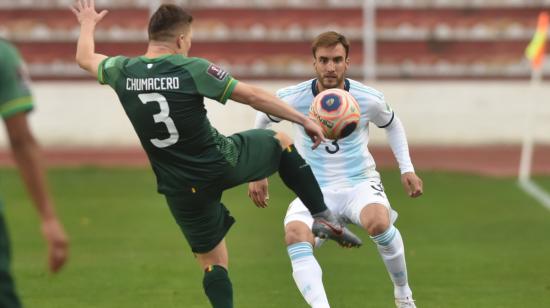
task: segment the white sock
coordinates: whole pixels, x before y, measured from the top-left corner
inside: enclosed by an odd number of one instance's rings
[[[287,249],[291,261],[293,272],[293,277],[295,282],[303,297],[310,306],[314,308],[329,308],[328,300],[324,288],[322,280],[322,269],[313,255],[313,250],[311,244],[307,242],[299,242],[288,246]]]
[[[394,285],[394,294],[395,298],[402,299],[408,297],[412,297],[412,291],[408,284],[407,270],[406,266],[403,241],[399,230],[392,225],[383,233],[375,236],[371,236],[371,238],[377,245],[378,250]]]

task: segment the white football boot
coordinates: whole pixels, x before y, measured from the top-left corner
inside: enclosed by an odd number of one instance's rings
[[[416,308],[416,307],[414,299],[411,298],[413,297],[405,297],[407,298],[395,299],[395,303],[397,308]]]

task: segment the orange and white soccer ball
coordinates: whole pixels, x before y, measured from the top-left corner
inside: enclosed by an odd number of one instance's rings
[[[325,90],[316,96],[310,108],[309,116],[320,125],[326,138],[336,140],[344,138],[350,135],[358,126],[360,119],[360,110],[359,105],[353,96],[345,90],[335,88]]]

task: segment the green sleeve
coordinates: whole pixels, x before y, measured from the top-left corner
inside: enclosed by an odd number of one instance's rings
[[[23,96],[25,97],[20,97],[4,103],[0,104],[0,114],[3,119],[6,119],[16,114],[23,112],[30,112],[33,108],[33,102],[31,96]]]
[[[27,112],[33,109],[33,101],[29,85],[30,81],[29,75],[24,62],[15,47],[5,41],[1,41],[0,48],[0,116],[5,119],[22,112]]]
[[[107,58],[100,62],[100,63],[98,67],[98,72],[97,79],[100,84],[104,85],[105,83],[105,79],[104,75],[105,75],[104,71],[104,67],[105,63],[109,58]]]
[[[113,87],[117,79],[120,75],[120,69],[123,62],[123,56],[117,56],[115,57],[109,57],[100,62],[98,69],[98,74],[97,79],[99,83],[103,85],[108,84]]]
[[[231,95],[238,81],[231,76],[231,75],[221,68],[203,59],[197,58],[191,67],[190,72],[195,83],[198,93],[203,96],[216,100],[223,104],[225,104],[228,99]]]

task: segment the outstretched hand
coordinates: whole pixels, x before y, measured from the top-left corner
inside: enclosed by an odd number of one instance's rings
[[[103,17],[109,12],[106,10],[102,10],[100,13],[96,12],[94,0],[77,0],[75,4],[71,6],[71,10],[76,16],[78,21],[81,25],[88,22],[96,24],[103,19]]]
[[[312,148],[312,149],[316,149],[321,143],[325,141],[323,132],[320,126],[314,122],[309,118],[306,118],[306,119],[302,124],[306,133],[311,139],[313,143]]]
[[[401,175],[401,181],[407,193],[410,197],[415,198],[421,196],[423,193],[423,183],[421,179],[413,172],[407,172]]]

